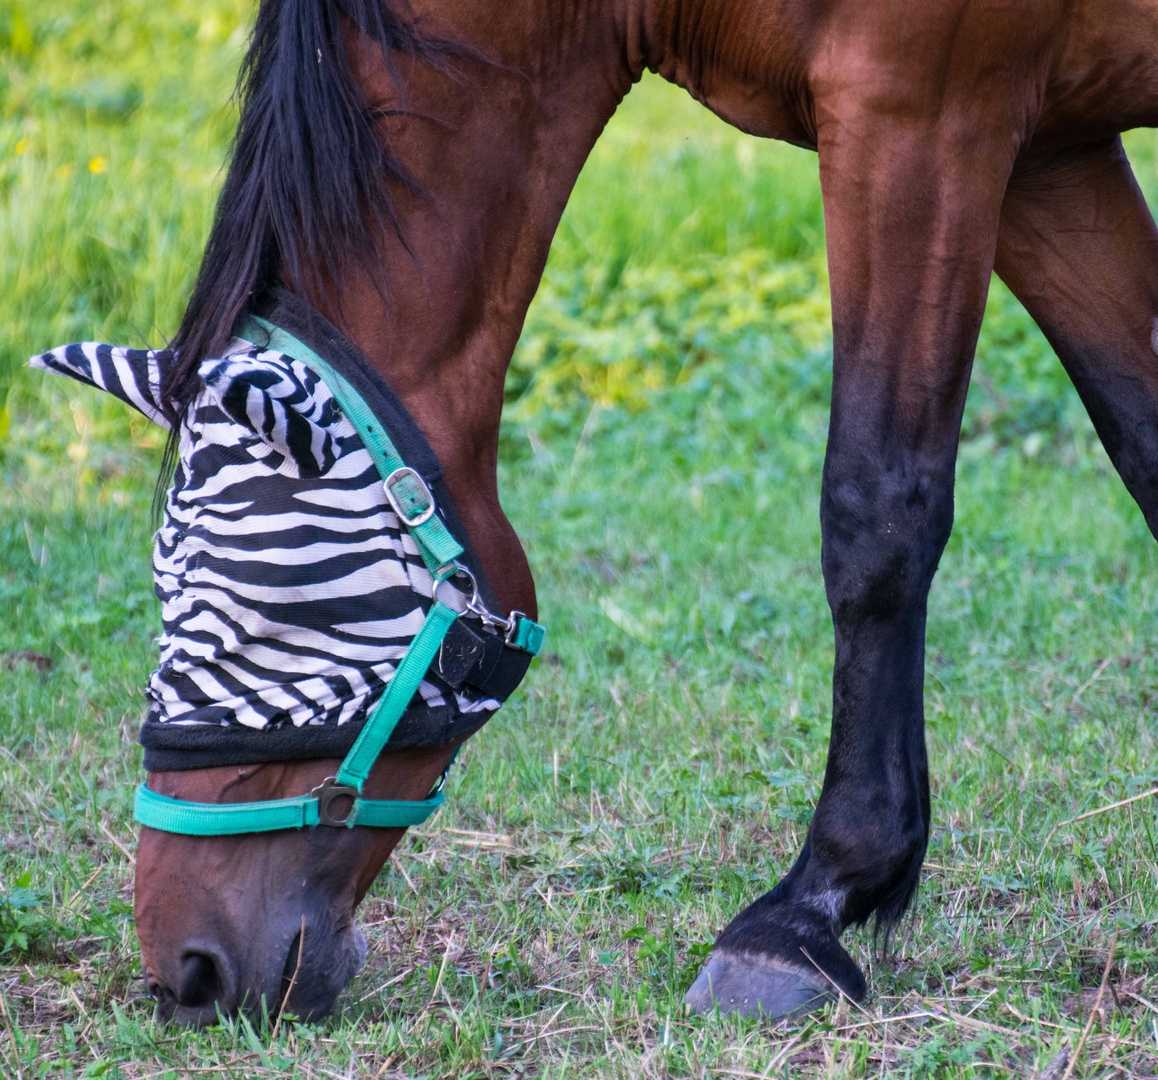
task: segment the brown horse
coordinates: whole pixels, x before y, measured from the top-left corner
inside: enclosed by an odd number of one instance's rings
[[[952,525],[954,468],[962,409],[991,272],[998,271],[1043,329],[1078,388],[1106,449],[1153,529],[1158,527],[1158,258],[1158,235],[1118,140],[1123,129],[1158,124],[1158,3],[1153,0],[1024,0],[1020,3],[815,0],[412,0],[263,0],[244,73],[239,137],[195,293],[178,337],[181,362],[165,389],[174,419],[188,406],[201,360],[220,354],[238,317],[280,280],[351,338],[399,395],[442,462],[448,491],[504,610],[536,611],[530,568],[497,500],[496,455],[504,376],[563,208],[585,158],[618,104],[646,69],[661,73],[739,129],[818,151],[833,296],[834,384],[822,499],[823,569],[836,637],[831,746],[822,791],[802,852],[786,878],[733,919],[687,998],[694,1008],[789,1014],[836,986],[858,999],[866,981],[838,941],[845,928],[873,917],[885,928],[899,920],[915,890],[931,821],[922,710],[926,595]],[[285,996],[285,967],[305,918],[304,959],[286,1006],[301,1015],[327,1011],[361,957],[353,912],[404,830],[358,828],[199,838],[143,829],[137,855],[136,916],[149,987],[164,1014],[191,1021]],[[335,770],[334,760],[152,772],[148,786],[175,797],[213,802],[300,795]],[[366,789],[375,798],[422,799],[450,758],[449,746],[382,754]]]

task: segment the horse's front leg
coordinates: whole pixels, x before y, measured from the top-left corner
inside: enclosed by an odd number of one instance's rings
[[[833,304],[834,380],[821,506],[823,572],[835,630],[832,729],[824,782],[803,849],[783,881],[739,914],[718,938],[712,956],[687,995],[691,1007],[777,1016],[812,1007],[835,986],[856,1000],[864,996],[866,980],[838,940],[845,927],[874,917],[886,929],[900,918],[915,890],[929,832],[930,812],[923,716],[924,645],[927,593],[952,524],[955,459],[963,405],[992,266],[1002,195],[1012,161],[1014,138],[994,141],[961,122],[892,115],[886,120],[828,118],[818,130]]]

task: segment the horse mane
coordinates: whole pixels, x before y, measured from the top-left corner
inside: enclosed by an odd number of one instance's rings
[[[340,282],[342,271],[355,262],[366,266],[382,289],[374,248],[384,229],[392,229],[405,244],[392,193],[393,184],[420,195],[419,187],[375,126],[380,114],[371,109],[346,54],[342,29],[353,27],[379,47],[389,75],[404,95],[394,58],[400,54],[417,57],[448,72],[451,56],[475,58],[470,48],[420,32],[405,0],[262,0],[236,86],[240,115],[229,166],[192,294],[171,347],[177,354],[162,384],[162,401],[175,433],[198,388],[197,371],[203,360],[217,355],[231,339],[237,318],[279,280],[296,292]],[[172,466],[177,443],[171,438],[165,464]]]

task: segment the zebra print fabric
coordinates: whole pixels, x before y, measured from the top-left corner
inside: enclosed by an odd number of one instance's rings
[[[220,359],[207,361],[199,371],[203,385],[180,430],[179,461],[156,539],[153,563],[156,593],[162,604],[161,660],[145,691],[149,707],[142,742],[182,746],[158,731],[193,726],[267,731],[344,728],[341,738],[312,743],[310,753],[279,753],[277,757],[343,754],[391,677],[423,620],[433,583],[418,549],[389,506],[374,462],[321,379],[308,366],[238,338]],[[171,354],[88,343],[62,346],[33,359],[32,365],[108,391],[166,428],[158,387]],[[466,687],[454,691],[431,670],[398,730],[402,745],[437,745],[456,732],[478,727],[501,703]],[[445,587],[440,596],[462,610],[467,597]],[[273,760],[250,750],[248,760]]]

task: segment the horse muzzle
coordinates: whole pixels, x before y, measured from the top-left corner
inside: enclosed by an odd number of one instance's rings
[[[221,934],[188,938],[169,949],[150,949],[146,980],[148,991],[156,1000],[158,1020],[203,1027],[243,1012],[255,1018],[273,1019],[282,1012],[300,1019],[317,1019],[330,1011],[337,996],[359,970],[366,955],[365,935],[351,922],[305,916],[294,933],[285,925],[272,935],[267,928],[248,941]]]

